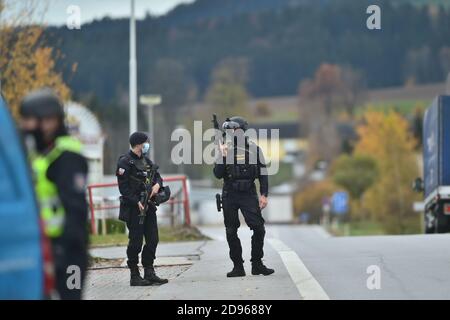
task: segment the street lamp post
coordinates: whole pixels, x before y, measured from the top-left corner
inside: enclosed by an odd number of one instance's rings
[[[136,44],[136,32],[135,9],[135,1],[131,0],[130,23],[130,49],[129,72],[129,126],[130,134],[137,131],[137,79]]]
[[[149,136],[151,144],[150,153],[150,159],[155,162],[154,153],[155,144],[154,141],[154,114],[153,110],[155,106],[160,104],[162,100],[161,96],[159,95],[141,95],[140,98],[140,104],[144,105],[148,107],[148,124],[149,128],[148,130],[150,137]]]

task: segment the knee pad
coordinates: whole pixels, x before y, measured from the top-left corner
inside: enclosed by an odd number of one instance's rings
[[[237,230],[239,229],[235,228],[231,228],[227,227],[226,229],[226,233],[227,237],[237,237]]]
[[[143,244],[143,241],[142,237],[136,236],[131,236],[129,237],[128,246],[130,248],[141,248]]]
[[[252,228],[254,235],[262,237],[264,236],[266,232],[265,233],[265,229],[264,225],[259,225],[261,226],[257,226]]]

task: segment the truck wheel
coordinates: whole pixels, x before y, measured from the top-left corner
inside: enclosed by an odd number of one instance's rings
[[[432,234],[436,233],[436,228],[434,226],[430,228],[430,227],[425,226],[425,234]]]
[[[444,214],[444,210],[445,206],[449,203],[445,202],[440,202],[432,211],[432,216],[436,218],[434,222],[436,230],[436,233],[445,233],[450,232],[450,215],[448,215]]]
[[[441,214],[438,216],[437,223],[437,233],[446,233],[450,232],[450,225],[449,216],[448,216]]]
[[[425,234],[434,234],[435,232],[435,228],[433,227],[431,228],[425,227]]]

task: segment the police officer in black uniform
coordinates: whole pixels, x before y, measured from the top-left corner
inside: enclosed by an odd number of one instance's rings
[[[20,124],[30,160],[34,171],[34,181],[36,185],[36,195],[40,205],[41,217],[44,224],[44,230],[51,242],[55,273],[57,293],[61,299],[78,300],[82,298],[82,287],[88,263],[87,252],[88,235],[87,230],[87,203],[85,194],[88,168],[87,161],[81,154],[81,144],[76,138],[69,136],[64,121],[64,111],[61,101],[49,87],[31,92],[23,99],[20,106],[21,119]]]
[[[222,195],[222,201],[226,236],[229,247],[229,254],[234,266],[231,272],[227,273],[227,277],[235,277],[246,276],[243,264],[241,244],[237,232],[240,225],[238,211],[240,209],[248,226],[253,230],[251,255],[252,269],[252,275],[270,275],[275,271],[266,267],[262,262],[265,231],[264,222],[261,211],[267,204],[268,190],[268,178],[263,155],[260,149],[243,134],[248,128],[248,122],[241,117],[233,117],[224,123],[224,130],[233,129],[231,144],[224,144],[220,146],[222,158],[217,160],[214,169],[214,175],[219,179],[224,179]],[[254,181],[259,179],[260,185],[260,195],[259,200]]]
[[[139,218],[140,210],[143,210],[145,205],[142,201],[142,192],[151,192],[150,200],[158,194],[163,185],[163,181],[155,166],[149,158],[145,156],[148,152],[150,147],[147,134],[140,132],[135,132],[129,137],[129,141],[131,148],[127,153],[121,156],[118,161],[116,174],[121,195],[121,202],[119,219],[125,222],[129,231],[129,241],[127,249],[127,263],[131,273],[130,286],[136,286],[159,285],[167,283],[168,279],[162,279],[157,276],[153,265],[157,246],[159,239],[156,212],[156,206],[150,204],[144,218],[143,224],[139,224]],[[142,264],[144,268],[144,278],[141,277],[138,266],[138,254],[142,251]],[[153,181],[147,181],[151,175],[151,170],[155,170],[155,174],[153,174]],[[151,186],[151,190],[146,190],[144,182]],[[145,244],[142,248],[143,242],[143,238],[145,238]]]

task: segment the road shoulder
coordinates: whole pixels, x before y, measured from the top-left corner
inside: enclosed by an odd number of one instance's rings
[[[191,268],[166,285],[161,287],[152,295],[152,299],[173,299],[212,300],[216,299],[225,300],[261,300],[266,299],[289,300],[296,300],[301,298],[296,287],[292,281],[289,274],[277,252],[269,245],[265,245],[265,263],[270,267],[275,269],[275,274],[268,276],[255,276],[251,275],[251,267],[249,259],[250,253],[250,238],[243,236],[241,240],[243,248],[247,276],[238,278],[227,278],[226,273],[231,270],[232,264],[228,256],[228,247],[226,241],[214,240],[207,241],[202,248],[203,252],[199,260],[194,263]]]

